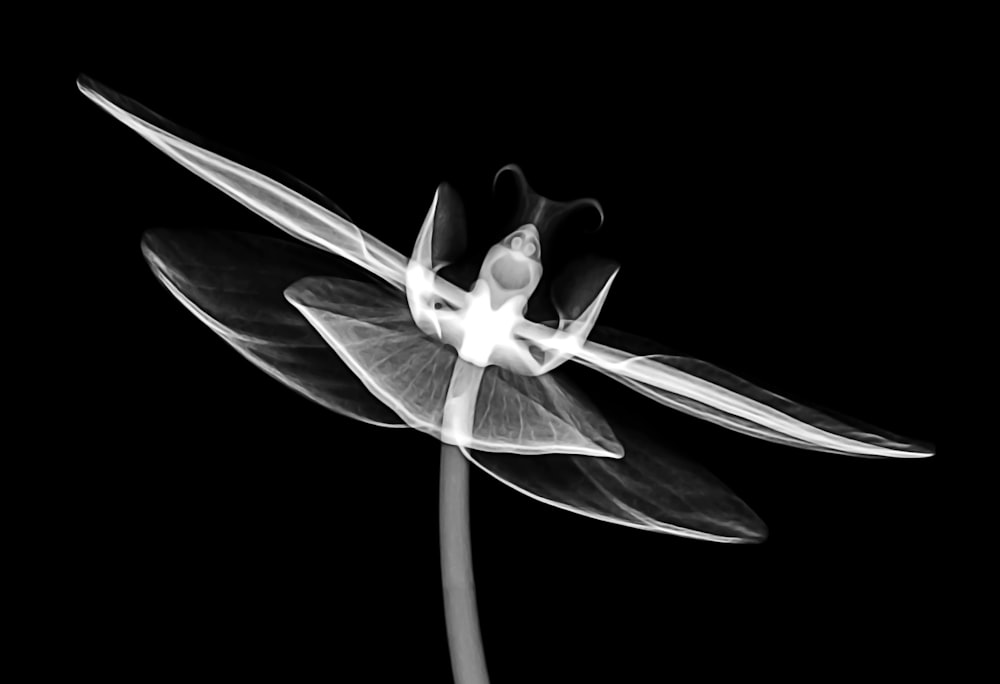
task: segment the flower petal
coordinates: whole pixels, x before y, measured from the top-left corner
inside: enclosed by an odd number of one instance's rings
[[[662,345],[640,337],[598,325],[577,360],[611,377],[659,403],[750,436],[806,449],[869,457],[925,457],[935,453],[932,445],[902,437],[848,418],[838,419],[756,386],[722,369],[697,359],[669,354]]]
[[[446,183],[438,185],[436,210],[433,219],[433,231],[431,243],[431,263],[427,266],[436,270],[444,265],[453,263],[464,255],[467,242],[467,227],[463,202],[453,187]]]
[[[595,320],[606,295],[607,283],[613,280],[620,268],[617,263],[608,259],[589,256],[583,258],[579,258],[567,264],[553,281],[550,292],[550,298],[564,326],[566,322],[575,321],[583,316],[598,301],[598,311],[592,316]],[[586,332],[593,328],[592,320]]]
[[[735,543],[764,541],[767,532],[765,525],[747,505],[707,471],[646,436],[644,432],[629,430],[614,422],[613,427],[625,450],[623,459],[599,459],[568,455],[549,455],[530,458],[473,451],[466,455],[478,466],[505,484],[539,501],[591,518],[640,529],[711,541]]]
[[[604,213],[600,203],[596,199],[586,198],[569,201],[557,201],[540,195],[532,189],[520,167],[515,164],[508,164],[500,169],[494,176],[494,189],[498,189],[498,181],[502,178],[513,182],[513,190],[516,207],[511,220],[508,232],[525,224],[534,224],[538,230],[542,241],[542,254],[548,254],[553,233],[565,224],[568,218],[582,209],[590,209],[596,213],[597,225],[595,229],[600,227],[604,220]]]
[[[521,375],[497,366],[489,366],[482,379],[477,403],[474,435],[497,444],[499,449],[506,444],[523,445],[516,453],[528,454],[559,452],[619,458],[625,453],[614,432],[602,415],[583,393],[577,390],[564,378],[551,374],[536,376]],[[572,450],[564,448],[554,449],[549,445],[574,445]]]
[[[142,105],[86,77],[78,79],[78,87],[84,94],[105,110],[183,166],[280,228],[301,240],[342,257],[362,267],[400,289],[404,288],[405,257],[334,212],[293,189],[257,171],[214,152],[186,138],[188,131],[172,124]]]
[[[187,309],[251,362],[282,383],[331,410],[361,421],[388,427],[404,427],[398,417],[373,396],[296,310],[283,297],[284,287],[309,273],[334,273],[347,276],[350,267],[319,251],[287,241],[241,233],[154,230],[146,233],[142,241],[142,251],[157,278]]]
[[[409,426],[452,444],[455,440],[441,429],[448,389],[457,355],[454,349],[422,333],[413,322],[403,295],[382,291],[369,284],[336,278],[305,278],[286,290],[286,297],[300,310],[374,395],[395,411]],[[612,457],[621,456],[621,448],[604,419],[574,390],[551,376],[535,377],[519,376],[492,366],[484,371],[477,399],[472,439],[468,446],[482,451],[527,454],[567,453]]]

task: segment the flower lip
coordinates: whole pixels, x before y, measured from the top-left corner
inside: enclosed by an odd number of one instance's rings
[[[527,285],[530,280],[530,272],[520,263],[518,259],[511,257],[503,257],[493,263],[490,273],[492,277],[492,282],[505,290],[511,291],[521,290]]]
[[[494,177],[493,187],[496,193],[501,177],[512,177],[515,208],[511,224],[530,224],[535,226],[540,239],[540,246],[547,248],[554,232],[565,223],[567,219],[581,209],[591,208],[597,211],[598,219],[596,227],[586,230],[591,233],[601,228],[604,221],[604,212],[600,202],[592,198],[585,198],[568,201],[556,201],[538,194],[528,183],[524,173],[520,167],[514,164],[508,164],[500,169]]]

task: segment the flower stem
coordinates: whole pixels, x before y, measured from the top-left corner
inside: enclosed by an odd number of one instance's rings
[[[456,684],[489,684],[479,627],[472,566],[469,519],[469,464],[457,447],[442,443],[440,479],[440,541],[443,590],[447,631],[454,679]]]

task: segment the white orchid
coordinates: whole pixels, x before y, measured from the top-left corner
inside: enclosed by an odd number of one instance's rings
[[[602,412],[554,371],[569,360],[587,366],[664,405],[756,438],[811,450],[870,457],[918,458],[934,453],[931,447],[874,429],[860,429],[755,386],[703,361],[668,354],[656,343],[594,325],[619,270],[611,265],[583,271],[583,278],[550,295],[559,321],[530,321],[525,312],[543,274],[543,248],[552,218],[581,204],[553,202],[531,191],[517,167],[504,167],[517,181],[522,207],[511,232],[491,248],[468,290],[442,276],[443,269],[464,255],[465,223],[460,200],[446,184],[438,187],[409,259],[358,227],[342,213],[290,178],[282,183],[194,143],[195,137],[132,101],[82,76],[77,84],[85,95],[177,162],[308,246],[244,234],[148,232],[142,250],[159,280],[190,311],[255,365],[290,387],[338,413],[376,425],[415,428],[442,442],[442,556],[449,636],[457,682],[486,682],[472,583],[467,510],[468,461],[519,492],[562,509],[620,525],[719,542],[759,542],[767,529],[746,505],[710,475]],[[363,269],[354,273],[341,259]]]

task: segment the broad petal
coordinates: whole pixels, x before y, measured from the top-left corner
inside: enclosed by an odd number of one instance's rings
[[[350,267],[319,251],[287,241],[241,233],[154,230],[146,233],[142,241],[142,251],[157,278],[188,310],[252,363],[280,382],[331,410],[361,421],[388,427],[406,427],[398,417],[372,395],[299,313],[283,297],[284,288],[307,274],[328,273],[348,276]]]
[[[474,433],[482,440],[498,445],[495,450],[503,450],[504,445],[514,444],[522,446],[516,453],[527,454],[570,453],[613,458],[622,457],[624,451],[615,434],[598,409],[566,379],[552,374],[537,376],[520,375],[497,366],[489,366],[482,379],[476,407],[476,420]],[[564,445],[559,449],[553,449],[551,445]]]
[[[410,426],[448,443],[456,443],[452,436],[442,433],[445,403],[457,355],[454,349],[422,333],[413,322],[403,295],[382,292],[368,284],[335,278],[305,278],[286,290],[286,298],[296,306],[367,387]],[[516,376],[491,365],[483,374],[477,399],[472,438],[468,446],[482,451],[525,454],[566,453],[619,457],[622,452],[609,426],[581,395],[549,375],[539,378]]]
[[[623,459],[599,459],[568,455],[553,455],[530,457],[474,451],[466,455],[478,466],[508,486],[537,500],[583,516],[640,529],[717,542],[740,543],[764,541],[767,533],[765,525],[747,505],[707,471],[642,433],[614,423],[613,428],[625,451]]]
[[[759,387],[722,369],[700,360],[666,353],[663,346],[640,337],[597,325],[578,360],[664,405],[742,433],[766,440],[812,450],[868,457],[926,457],[935,453],[932,445],[902,437],[849,418],[839,419]]]
[[[305,242],[338,255],[362,267],[400,289],[404,288],[405,257],[359,228],[342,216],[291,188],[259,172],[210,150],[185,137],[188,131],[172,124],[142,105],[86,77],[81,77],[77,82],[80,90],[102,108],[180,164],[278,227]]]

